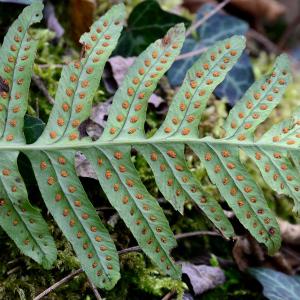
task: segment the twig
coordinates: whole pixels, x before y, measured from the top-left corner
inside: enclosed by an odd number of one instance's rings
[[[32,75],[32,79],[34,83],[39,89],[45,97],[49,103],[53,105],[55,101],[54,100],[50,95],[44,83],[41,78],[34,74]]]
[[[252,29],[250,29],[247,34],[250,38],[252,38],[264,46],[269,52],[277,54],[280,53],[280,49],[278,48],[276,44],[275,44],[265,36],[262,34]]]
[[[51,292],[70,280],[77,275],[83,272],[81,268],[75,271],[74,271],[44,291],[32,300],[40,300]],[[207,231],[194,231],[196,232],[191,232],[183,233],[175,235],[175,238],[178,239],[188,238],[190,237],[207,235],[214,236],[222,236],[221,234],[217,232]],[[138,246],[134,246],[134,247],[127,248],[119,251],[118,252],[119,255],[135,251],[140,251],[142,247]]]
[[[194,231],[196,232],[191,232],[183,233],[175,235],[175,239],[178,240],[191,237],[207,235],[212,236],[218,236],[222,237],[222,236],[219,232],[211,231]],[[120,255],[131,252],[135,251],[139,251],[141,250],[140,246],[136,246],[128,248],[118,251],[119,256]]]
[[[96,207],[96,211],[105,211],[110,210],[108,211],[112,210],[116,210],[112,207]]]
[[[294,30],[299,26],[300,22],[300,13],[289,25],[281,37],[278,43],[278,47],[283,50],[288,40],[291,36]]]
[[[53,68],[62,68],[66,65],[64,64],[38,64],[38,67],[42,69]]]
[[[7,265],[16,263],[16,262],[20,261],[20,258],[16,258],[12,260],[7,262]]]
[[[175,61],[177,61],[181,60],[201,54],[207,50],[207,48],[206,47],[196,50],[185,53],[182,54],[177,57],[176,57]]]
[[[121,255],[127,253],[136,251],[140,251],[141,250],[140,246],[135,246],[128,248],[118,251],[118,254]]]
[[[20,269],[20,266],[17,266],[7,272],[7,274],[8,276],[14,273]]]
[[[98,300],[102,300],[101,296],[98,290],[97,291],[97,287],[93,284],[89,278],[88,279],[89,285],[90,285],[92,289],[96,299]]]
[[[219,232],[213,231],[194,231],[196,232],[191,232],[183,233],[175,235],[175,237],[177,240],[185,238],[193,237],[198,236],[202,236],[206,235],[213,236],[217,236],[222,237],[222,236]]]
[[[212,10],[202,18],[190,26],[186,32],[186,37],[192,33],[195,30],[202,25],[211,17],[219,11],[228,4],[231,0],[225,0],[219,4]]]
[[[40,99],[36,98],[36,117],[39,118],[39,100]]]
[[[79,270],[74,271],[50,287],[33,299],[34,300],[39,300],[41,299],[57,288],[64,284],[77,275],[83,272],[83,270],[81,269],[77,269]]]
[[[171,297],[176,293],[173,291],[171,291],[167,293],[161,300],[167,300],[171,299]]]

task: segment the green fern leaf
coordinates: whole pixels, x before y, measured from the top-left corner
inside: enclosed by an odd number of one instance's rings
[[[128,138],[133,139],[144,138],[144,125],[146,114],[148,100],[156,87],[159,80],[168,69],[176,57],[180,52],[184,39],[184,24],[179,24],[170,30],[162,40],[159,40],[149,46],[137,59],[134,64],[130,69],[124,81],[114,96],[114,100],[109,115],[107,125],[103,134],[100,140],[109,140],[124,139]]]
[[[176,95],[169,109],[166,119],[161,127],[157,132],[154,137],[159,139],[175,137],[194,138],[198,137],[198,127],[202,113],[206,106],[207,101],[217,85],[223,81],[226,75],[231,69],[237,61],[245,47],[245,38],[240,36],[233,36],[235,37],[218,42],[207,50],[189,70],[184,80],[183,84]]]
[[[241,149],[252,158],[260,169],[265,180],[278,192],[283,192],[281,186],[283,181],[274,179],[268,174],[270,165],[275,169],[280,169],[280,164],[284,164],[291,167],[287,157],[283,157],[280,161],[276,160],[277,152],[268,145],[266,149],[264,145],[260,146],[264,139],[254,143],[254,137],[253,133],[256,127],[267,118],[274,107],[278,104],[287,84],[290,80],[289,65],[287,57],[283,54],[277,60],[273,71],[270,76],[266,76],[252,85],[243,97],[230,112],[225,124],[224,128],[226,132],[225,137],[217,142],[210,138],[204,139],[204,145],[198,148],[191,144],[192,149],[201,157],[211,179],[218,187],[221,193],[232,208],[241,222],[259,242],[265,243],[268,248],[270,253],[274,253],[280,245],[280,236],[274,233],[279,232],[279,227],[275,218],[272,214],[268,207],[262,192],[259,187],[249,175],[246,169],[239,160],[239,149]],[[286,175],[281,172],[275,172],[274,175],[283,177],[284,182],[287,182]],[[291,193],[287,194],[295,198]],[[231,141],[239,141],[235,143]]]
[[[23,130],[24,115],[27,109],[27,102],[32,70],[38,42],[33,40],[28,31],[29,27],[42,19],[42,4],[37,3],[27,8],[23,12],[10,28],[6,35],[1,49],[0,62],[0,75],[7,89],[0,92],[0,144],[4,146],[6,144],[17,144],[25,142]],[[17,163],[18,151],[5,151],[1,152],[0,165],[1,170],[0,181],[1,190],[0,195],[0,224],[21,250],[24,253],[43,265],[44,267],[49,268],[56,259],[56,248],[53,240],[48,230],[46,222],[43,219],[39,211],[29,203],[25,185],[18,170]]]
[[[173,207],[182,213],[185,201],[193,201],[225,237],[233,237],[234,231],[218,202],[202,188],[187,166],[184,153],[185,146],[189,146],[200,159],[205,167],[210,178],[246,229],[260,242],[266,245],[270,253],[274,253],[280,246],[280,232],[275,217],[269,208],[262,192],[240,159],[240,150],[246,153],[257,165],[267,183],[277,192],[286,194],[295,200],[295,209],[299,211],[299,180],[300,162],[298,155],[300,139],[300,112],[296,113],[291,119],[275,125],[259,139],[255,139],[254,130],[263,122],[278,103],[291,79],[287,57],[283,55],[278,58],[272,73],[253,84],[241,100],[231,111],[224,126],[225,132],[224,138],[198,137],[198,126],[209,96],[238,60],[245,46],[245,38],[237,36],[219,42],[207,50],[189,71],[182,86],[174,98],[164,122],[152,138],[146,138],[144,131],[147,103],[159,80],[171,65],[181,49],[184,39],[184,27],[180,24],[169,30],[165,37],[150,45],[136,60],[114,98],[105,130],[100,139],[94,142],[89,138],[80,138],[78,127],[89,115],[94,95],[97,90],[105,63],[115,47],[122,28],[121,24],[124,18],[124,5],[114,7],[91,27],[91,31],[82,36],[83,54],[79,61],[70,64],[63,69],[52,112],[45,130],[36,143],[26,145],[22,131],[36,42],[20,36],[19,24],[27,28],[38,19],[42,8],[39,3],[26,8],[9,32],[2,46],[0,75],[8,87],[8,91],[2,90],[0,101],[1,138],[0,145],[1,156],[0,161],[0,224],[26,255],[49,267],[55,258],[56,253],[53,241],[39,213],[29,205],[25,187],[17,168],[17,158],[20,150],[29,157],[46,206],[67,238],[71,242],[84,270],[96,286],[110,290],[120,278],[118,256],[114,243],[89,200],[76,174],[73,160],[77,150],[84,153],[95,169],[100,183],[110,202],[133,234],[142,249],[162,271],[176,278],[180,278],[180,268],[169,255],[176,242],[162,209],[143,184],[131,160],[131,148],[135,147],[145,158],[153,171],[158,188]],[[26,54],[12,46],[13,40],[30,44],[30,51]]]
[[[122,24],[124,17],[124,7],[122,4],[113,7],[108,13],[92,25],[90,32],[85,34],[81,37],[80,41],[83,46],[83,57],[79,60],[64,67],[59,84],[55,99],[55,104],[44,132],[37,142],[37,144],[64,143],[68,141],[74,142],[79,139],[77,127],[89,116],[93,98],[98,88],[105,63],[116,46],[122,28]]]
[[[99,218],[96,211],[90,202],[76,174],[74,166],[74,158],[75,152],[69,150],[62,153],[53,151],[41,152],[38,151],[26,152],[32,164],[34,172],[36,176],[38,184],[47,207],[64,234],[71,243],[79,259],[83,269],[94,283],[101,288],[109,289],[113,287],[120,277],[119,270],[119,263],[117,251],[106,229]]]
[[[287,195],[294,199],[294,212],[300,212],[300,199],[299,190],[300,186],[299,169],[299,160],[297,157],[297,151],[299,135],[299,113],[295,113],[292,118],[275,125],[261,137],[255,146],[247,147],[245,151],[249,157],[251,157],[258,167],[265,181],[278,193]],[[289,155],[293,159],[294,166],[290,160]]]
[[[42,195],[49,210],[65,235],[72,244],[84,270],[97,286],[110,290],[120,278],[118,255],[114,244],[107,231],[89,200],[76,174],[74,164],[75,150],[61,152],[51,150],[42,152],[32,151],[26,152],[33,166]],[[90,112],[93,98],[99,85],[104,66],[112,51],[115,47],[121,31],[124,17],[124,5],[119,5],[114,7],[105,15],[92,25],[90,32],[83,35],[80,41],[83,45],[85,53],[80,60],[70,64],[63,69],[55,100],[55,104],[44,132],[35,144],[36,148],[40,145],[51,145],[55,148],[60,145],[64,148],[69,141],[75,149],[78,142],[79,136],[78,127],[82,121],[86,119]],[[39,176],[42,172],[43,176]]]
[[[253,139],[253,133],[258,125],[262,123],[265,120],[280,101],[287,85],[291,79],[291,75],[289,72],[290,67],[287,55],[283,54],[277,58],[274,68],[270,75],[264,76],[250,87],[243,97],[231,110],[224,126],[226,139],[236,139],[240,141],[244,141],[249,139]]]
[[[198,125],[207,101],[214,89],[224,78],[227,72],[229,72],[240,56],[245,46],[244,38],[240,37],[233,37],[233,38],[217,43],[206,52],[190,69],[187,74],[183,84],[176,95],[170,107],[166,119],[158,131],[150,141],[153,140],[153,146],[147,145],[147,147],[142,146],[138,147],[153,170],[157,184],[165,198],[171,202],[178,210],[182,212],[185,200],[192,199],[226,237],[231,237],[233,234],[233,229],[219,204],[212,197],[205,193],[186,166],[184,158],[184,143],[180,143],[169,146],[163,144],[155,141],[173,138],[178,139],[198,136]],[[167,151],[176,153],[176,157],[169,156]],[[154,155],[157,159],[152,159]]]

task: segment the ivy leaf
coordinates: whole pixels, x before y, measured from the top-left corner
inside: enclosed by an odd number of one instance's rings
[[[225,79],[216,89],[214,93],[218,98],[227,98],[228,102],[233,106],[241,97],[253,82],[254,80],[254,76],[251,63],[250,58],[247,53],[243,53],[238,62]]]
[[[43,131],[45,127],[45,123],[40,119],[29,115],[25,115],[24,120],[24,132],[25,138],[27,143],[31,144],[33,143],[39,138]]]
[[[172,86],[178,86],[182,83],[188,69],[197,61],[198,57],[197,56],[193,56],[191,57],[176,61],[174,63],[168,72],[167,75],[169,81]],[[191,37],[187,37],[182,48],[182,54],[191,52],[205,48],[205,45]]]
[[[248,24],[242,20],[236,17],[228,15],[221,11],[219,11],[211,17],[199,27],[197,28],[197,32],[201,40],[205,42],[206,45],[211,45],[217,41],[220,40],[231,37],[232,35],[239,34],[241,35],[246,33],[248,30]],[[216,7],[211,4],[205,4],[200,9],[197,14],[196,21],[203,19],[204,16],[212,11]]]
[[[184,44],[182,53],[186,53],[207,47],[208,47],[217,41],[224,39],[236,34],[244,35],[248,30],[248,24],[245,22],[235,17],[225,14],[222,12],[218,12],[208,19],[204,24],[197,28],[197,33],[199,40],[191,37],[187,38]],[[249,56],[245,52],[243,54],[237,63],[224,80],[216,89],[213,93],[220,98],[226,97],[230,104],[234,104],[244,93],[254,81],[254,77]],[[191,57],[175,62],[168,73],[169,82],[174,86],[178,86],[182,83],[185,73],[190,66],[197,60],[197,56]],[[197,15],[196,20],[200,20],[216,6],[209,4],[204,4],[198,12]]]
[[[167,30],[179,23],[184,23],[187,27],[190,22],[186,19],[177,15],[162,10],[157,1],[152,0],[148,0],[142,2],[135,6],[128,19],[128,23],[127,28],[125,28],[121,36],[118,46],[115,51],[115,55],[119,55],[125,57],[138,55],[151,43],[158,39],[165,34]],[[146,30],[147,34],[144,34]]]
[[[263,287],[263,292],[264,296],[270,300],[283,300],[281,299],[290,300],[294,300],[299,299],[300,291],[300,276],[293,276],[285,274],[284,273],[265,268],[250,268],[249,270],[250,274],[256,278],[260,282]]]
[[[182,272],[187,275],[194,292],[197,296],[202,294],[207,291],[215,288],[220,285],[224,284],[226,280],[224,272],[221,268],[204,265],[196,265],[186,262],[182,263]]]

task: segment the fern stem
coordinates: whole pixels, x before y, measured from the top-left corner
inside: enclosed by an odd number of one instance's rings
[[[76,144],[72,143],[66,143],[48,144],[50,145],[42,144],[11,144],[6,143],[4,144],[0,144],[0,151],[43,151],[66,150],[76,150],[80,151],[80,149],[90,148],[94,146],[97,147],[113,146],[138,145],[144,145],[167,144],[174,145],[174,143],[181,143],[198,145],[209,144],[221,144],[225,147],[227,146],[240,147],[241,145],[244,147],[250,147],[259,146],[265,148],[274,148],[274,145],[269,143],[249,141],[242,142],[235,139],[230,140],[222,139],[214,139],[210,137],[205,137],[201,139],[193,138],[169,138],[164,140],[158,139],[134,139],[133,141],[129,140],[122,140],[120,139],[112,141],[97,141],[92,144],[90,140],[83,141]],[[298,149],[295,146],[286,144],[287,145],[278,143],[276,147],[286,151]]]

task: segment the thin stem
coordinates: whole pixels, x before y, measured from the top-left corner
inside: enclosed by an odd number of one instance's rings
[[[202,25],[210,18],[224,7],[232,0],[225,0],[219,4],[212,10],[201,19],[196,22],[190,26],[190,27],[186,32],[186,37],[188,36],[195,30]]]
[[[32,76],[32,80],[37,87],[45,97],[48,102],[52,105],[53,105],[55,101],[54,100],[50,95],[44,83],[40,77],[34,74]]]
[[[118,251],[118,254],[121,255],[127,253],[136,251],[140,251],[141,250],[140,246],[135,246],[128,248]]]
[[[247,32],[247,36],[255,40],[264,46],[266,50],[270,51],[269,52],[277,54],[280,53],[280,49],[278,48],[276,44],[275,44],[265,36],[262,34],[252,29],[251,29]]]
[[[170,300],[171,298],[175,293],[175,291],[171,291],[167,293],[161,300]]]
[[[176,61],[182,60],[187,58],[199,55],[205,52],[208,48],[206,47],[199,49],[185,53],[182,54],[178,56],[175,60]]]
[[[216,236],[222,237],[222,236],[219,232],[215,231],[194,231],[196,232],[191,232],[183,233],[175,235],[176,240],[198,236]]]
[[[83,272],[81,268],[75,271],[74,271],[62,279],[51,286],[36,297],[32,300],[39,300],[41,299],[70,280],[77,275]],[[194,231],[196,232],[192,232],[182,233],[174,236],[177,240],[191,237],[208,235],[211,236],[217,236],[222,237],[221,233],[209,231]],[[118,254],[121,255],[127,253],[141,250],[141,246],[136,246],[128,248],[118,251]],[[100,300],[101,298],[99,294],[100,298],[95,297]],[[93,290],[95,294],[95,290],[93,289]],[[95,286],[96,290],[98,289]]]
[[[283,34],[278,43],[278,47],[281,49],[284,49],[287,42],[292,35],[293,31],[295,31],[299,25],[300,23],[300,13],[289,25]]]
[[[67,65],[65,64],[38,64],[38,67],[42,69],[53,68],[62,68]]]
[[[51,286],[36,297],[32,300],[39,300],[41,299],[59,287],[70,280],[77,275],[83,272],[82,268],[74,271],[62,279]]]
[[[108,146],[112,146],[139,145],[149,145],[162,144],[167,145],[169,144],[174,145],[174,143],[179,143],[201,145],[208,145],[206,144],[216,145],[220,144],[224,146],[233,147],[231,146],[242,148],[251,147],[256,146],[266,148],[271,148],[275,147],[284,151],[299,149],[293,145],[284,144],[279,143],[275,144],[256,141],[241,141],[234,139],[216,139],[209,137],[199,138],[169,137],[171,138],[163,139],[153,138],[147,139],[145,138],[137,139],[133,141],[125,139],[120,139],[109,141],[98,140],[94,142],[88,139],[77,142],[73,142],[65,143],[67,142],[52,144],[44,144],[40,143],[30,144],[20,144],[0,143],[0,151],[24,151],[22,152],[31,151],[41,151],[64,150],[74,150],[79,151],[82,149],[97,147],[104,148]]]
[[[89,286],[90,285],[92,289],[96,299],[98,300],[102,300],[101,296],[97,288],[88,277]]]

